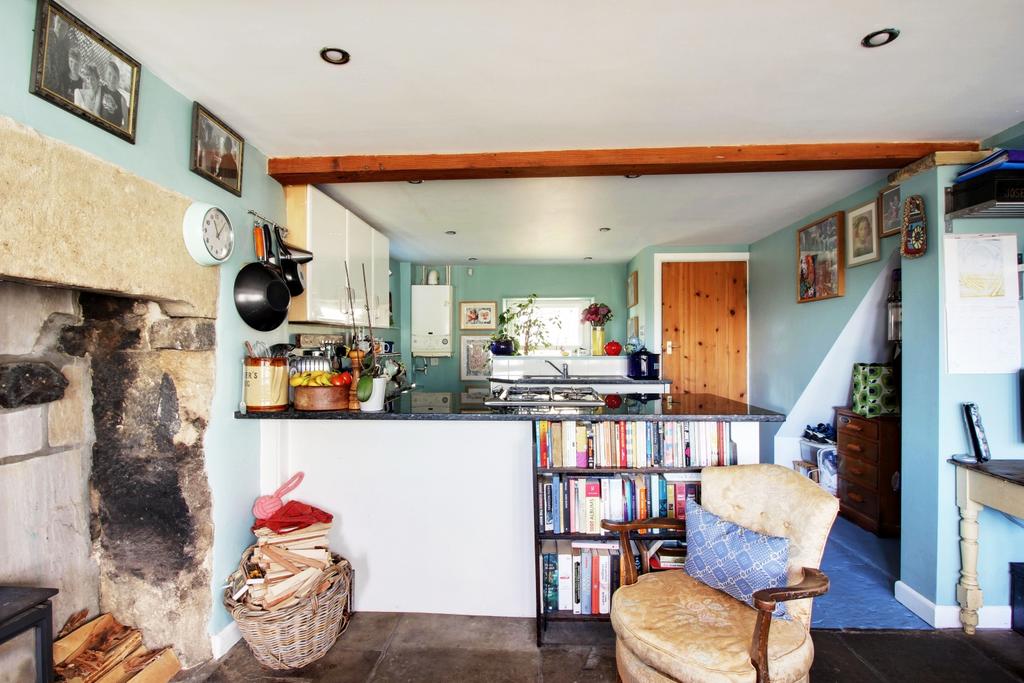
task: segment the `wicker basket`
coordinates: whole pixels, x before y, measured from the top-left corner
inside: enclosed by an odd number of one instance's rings
[[[325,578],[334,581],[323,593],[311,595],[296,605],[272,611],[254,609],[231,598],[230,588],[225,592],[224,602],[253,654],[262,665],[275,670],[285,670],[301,668],[321,658],[332,646],[347,627],[350,618],[352,569],[348,561],[333,554],[334,564],[325,571]],[[250,546],[243,554],[239,571],[251,557],[254,547]]]

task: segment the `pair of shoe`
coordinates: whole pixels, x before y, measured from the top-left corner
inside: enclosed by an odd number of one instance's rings
[[[806,439],[820,443],[827,443],[832,444],[836,443],[836,435],[834,426],[831,424],[819,423],[814,426],[807,424],[803,435]]]

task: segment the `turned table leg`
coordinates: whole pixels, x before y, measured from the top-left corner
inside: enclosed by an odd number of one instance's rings
[[[959,524],[961,560],[960,578],[956,590],[956,598],[961,607],[960,618],[965,633],[974,635],[978,622],[978,611],[983,604],[982,591],[979,585],[977,572],[979,544],[979,533],[978,516],[982,506],[969,498],[969,474],[958,468],[957,477],[957,502],[961,518]]]

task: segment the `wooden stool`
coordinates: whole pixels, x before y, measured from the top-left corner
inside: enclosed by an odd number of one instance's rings
[[[792,461],[794,470],[808,477],[815,482],[819,482],[819,469],[817,463],[801,460]]]
[[[35,643],[36,679],[37,683],[53,683],[53,630],[51,597],[58,593],[58,589],[6,586],[0,586],[0,645],[31,628],[35,628]]]

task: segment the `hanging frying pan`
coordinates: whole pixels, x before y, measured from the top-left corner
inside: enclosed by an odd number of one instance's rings
[[[302,294],[305,288],[304,270],[299,266],[300,262],[305,263],[312,260],[312,253],[296,248],[294,253],[290,247],[284,242],[280,227],[275,225],[274,231],[277,245],[278,264],[292,296],[298,296]]]
[[[289,288],[278,268],[268,263],[270,256],[269,228],[257,226],[254,229],[254,243],[258,261],[246,265],[239,271],[234,284],[234,298],[237,311],[244,322],[251,327],[260,331],[270,331],[280,326],[286,319],[291,298]]]

